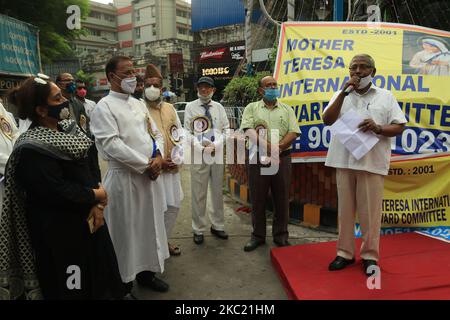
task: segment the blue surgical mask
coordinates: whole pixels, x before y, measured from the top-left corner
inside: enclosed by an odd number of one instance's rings
[[[277,88],[266,88],[268,89],[264,89],[264,98],[269,101],[274,101],[278,98],[279,94],[279,89]]]
[[[71,94],[75,92],[76,90],[76,84],[74,82],[70,82],[72,83],[66,85],[66,92]]]

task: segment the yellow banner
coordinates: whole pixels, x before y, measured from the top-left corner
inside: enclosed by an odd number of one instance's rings
[[[401,227],[421,227],[450,226],[450,154],[445,155],[425,157],[418,159],[392,161],[389,174],[385,179],[384,196],[382,210],[382,227],[394,226]]]
[[[331,137],[328,127],[324,126],[321,117],[321,113],[334,93],[342,88],[344,84],[349,78],[349,65],[351,58],[357,54],[366,53],[374,58],[377,71],[373,81],[376,86],[392,91],[408,120],[407,126],[402,135],[393,138],[392,147],[393,154],[402,155],[411,155],[450,152],[450,32],[403,24],[381,23],[290,22],[283,24],[280,36],[275,74],[280,90],[280,100],[294,108],[302,133],[301,137],[294,143],[293,158],[295,162],[314,161],[324,161]]]

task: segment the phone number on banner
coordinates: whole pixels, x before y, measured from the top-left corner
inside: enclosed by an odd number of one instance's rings
[[[419,154],[424,154],[440,152],[450,152],[450,133],[432,129],[426,129],[410,127],[406,127],[402,134],[391,139],[391,148],[394,154],[404,155]],[[325,157],[331,141],[331,136],[330,127],[322,124],[300,126],[302,136],[293,143],[293,152],[296,158],[315,156],[321,156]]]

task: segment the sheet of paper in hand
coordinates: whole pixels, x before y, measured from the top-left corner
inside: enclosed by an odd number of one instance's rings
[[[380,139],[372,132],[364,132],[357,126],[364,120],[361,115],[354,111],[348,111],[330,127],[332,135],[339,140],[354,157],[359,160],[369,152]]]

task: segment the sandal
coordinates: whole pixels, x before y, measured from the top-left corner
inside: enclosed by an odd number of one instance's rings
[[[174,245],[171,245],[170,243],[168,243],[169,251],[170,255],[173,256],[179,256],[181,254],[181,250],[178,246]]]

